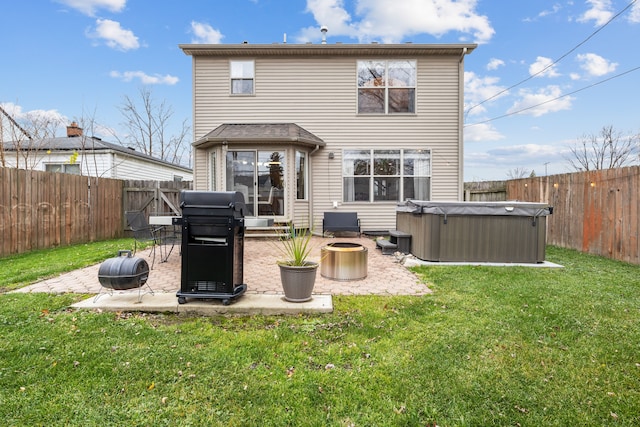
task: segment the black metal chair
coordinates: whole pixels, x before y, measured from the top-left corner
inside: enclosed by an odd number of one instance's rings
[[[152,243],[152,248],[150,253],[153,257],[151,268],[153,268],[155,261],[156,246],[162,244],[162,233],[163,227],[158,227],[150,225],[142,211],[126,211],[125,214],[128,225],[133,233],[134,241],[134,256],[137,249],[137,243]]]

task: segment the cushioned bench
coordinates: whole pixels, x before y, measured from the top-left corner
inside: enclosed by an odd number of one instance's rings
[[[361,233],[360,222],[356,212],[347,212],[334,211],[330,212],[324,212],[323,225],[323,236],[326,231],[334,232],[355,232],[359,234]]]

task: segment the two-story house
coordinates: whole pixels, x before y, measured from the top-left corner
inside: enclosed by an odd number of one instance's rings
[[[332,210],[356,211],[364,231],[394,230],[396,203],[406,200],[461,200],[463,189],[463,66],[465,56],[475,49],[475,44],[288,44],[254,45],[245,43],[232,45],[186,44],[179,47],[193,59],[194,190],[240,191],[244,194],[249,217],[269,217],[320,230],[324,212]]]

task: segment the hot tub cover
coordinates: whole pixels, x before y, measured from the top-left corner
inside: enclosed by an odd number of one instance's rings
[[[460,202],[456,201],[448,202],[423,201],[419,200],[409,200],[397,206],[397,212],[407,212],[417,214],[460,215],[507,216],[520,216],[533,217],[546,216],[552,214],[553,208],[545,203],[521,202],[517,201],[475,202]]]

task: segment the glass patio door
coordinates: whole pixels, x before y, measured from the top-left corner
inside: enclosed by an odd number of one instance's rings
[[[243,193],[247,210],[246,216],[283,216],[285,207],[284,199],[285,155],[284,151],[228,151],[226,161],[227,190],[232,191],[238,191]]]

